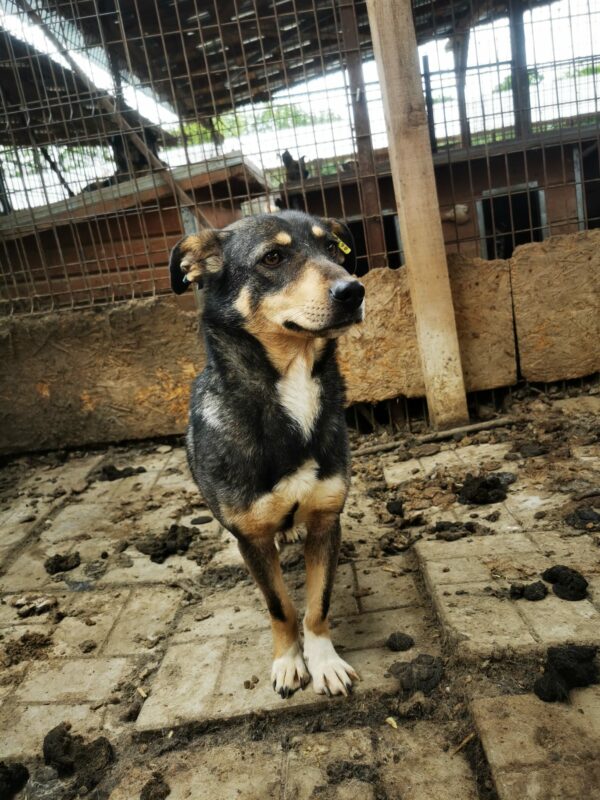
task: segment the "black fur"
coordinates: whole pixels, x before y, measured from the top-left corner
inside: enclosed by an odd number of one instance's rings
[[[296,210],[242,219],[222,231],[204,231],[181,240],[170,257],[171,283],[176,294],[185,291],[191,281],[201,280],[205,291],[203,321],[206,367],[193,384],[186,447],[191,472],[214,516],[237,537],[242,556],[263,593],[272,619],[276,646],[288,648],[297,631],[295,610],[283,587],[274,536],[302,522],[307,526],[305,554],[311,587],[305,626],[316,636],[326,636],[328,615],[341,537],[339,517],[349,482],[350,460],[344,412],[344,387],[336,359],[336,338],[345,329],[362,320],[364,288],[344,270],[354,268],[354,244],[348,228],[337,221],[314,218]],[[285,698],[306,679],[303,674],[295,685],[289,675],[277,690]],[[352,669],[340,661],[348,679],[337,687],[337,693],[351,691]]]

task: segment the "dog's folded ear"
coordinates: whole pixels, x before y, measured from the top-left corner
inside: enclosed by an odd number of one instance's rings
[[[174,293],[181,294],[187,290],[192,283],[201,284],[203,276],[208,273],[216,273],[221,269],[223,261],[220,234],[218,230],[206,229],[196,234],[189,235],[180,240],[171,252],[169,263],[171,286]]]
[[[355,245],[353,236],[348,227],[345,223],[339,220],[331,218],[327,218],[322,220],[325,226],[338,240],[339,256],[338,260],[350,274],[354,274],[356,267],[356,256]]]

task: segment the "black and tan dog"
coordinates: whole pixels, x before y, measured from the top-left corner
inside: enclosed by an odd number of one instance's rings
[[[278,214],[245,218],[222,230],[206,230],[181,240],[170,256],[172,290],[180,294],[192,282],[201,282],[206,289],[203,319],[207,364],[193,386],[186,451],[193,476],[216,518],[237,538],[241,552],[268,604],[274,637],[273,688],[284,698],[312,680],[316,693],[347,694],[358,675],[337,654],[330,640],[327,620],[341,536],[340,519],[349,485],[349,453],[344,415],[344,387],[336,361],[336,337],[364,318],[364,286],[346,270],[354,265],[353,240],[347,228],[339,222],[312,217],[294,210]],[[284,585],[275,540],[277,534],[303,522],[306,526],[307,609],[304,619],[304,646],[301,650],[296,612]]]

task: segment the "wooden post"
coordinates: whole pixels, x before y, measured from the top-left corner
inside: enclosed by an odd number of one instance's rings
[[[521,0],[509,0],[509,19],[511,43],[511,84],[512,88],[516,138],[525,138],[531,133],[531,105],[529,81],[529,73],[527,65],[524,24],[524,10]]]
[[[358,169],[358,183],[365,223],[366,244],[369,268],[386,266],[386,250],[380,206],[377,175],[372,143],[371,131],[359,44],[355,5],[354,0],[349,4],[341,6],[340,13],[352,103],[356,141]]]
[[[366,0],[382,92],[389,143],[390,159],[400,225],[430,417],[435,427],[447,427],[467,423],[468,414],[455,319],[449,280],[419,67],[418,53],[410,0]]]
[[[466,149],[470,146],[471,142],[470,128],[467,111],[465,91],[466,83],[466,76],[470,29],[454,34],[452,38],[452,43],[456,81],[460,126],[461,146]]]

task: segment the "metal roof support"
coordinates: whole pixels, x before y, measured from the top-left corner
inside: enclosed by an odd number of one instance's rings
[[[434,426],[442,428],[466,423],[468,419],[466,396],[449,278],[419,66],[418,53],[410,0],[366,0],[381,87],[389,142],[390,161],[417,335],[430,417]]]

